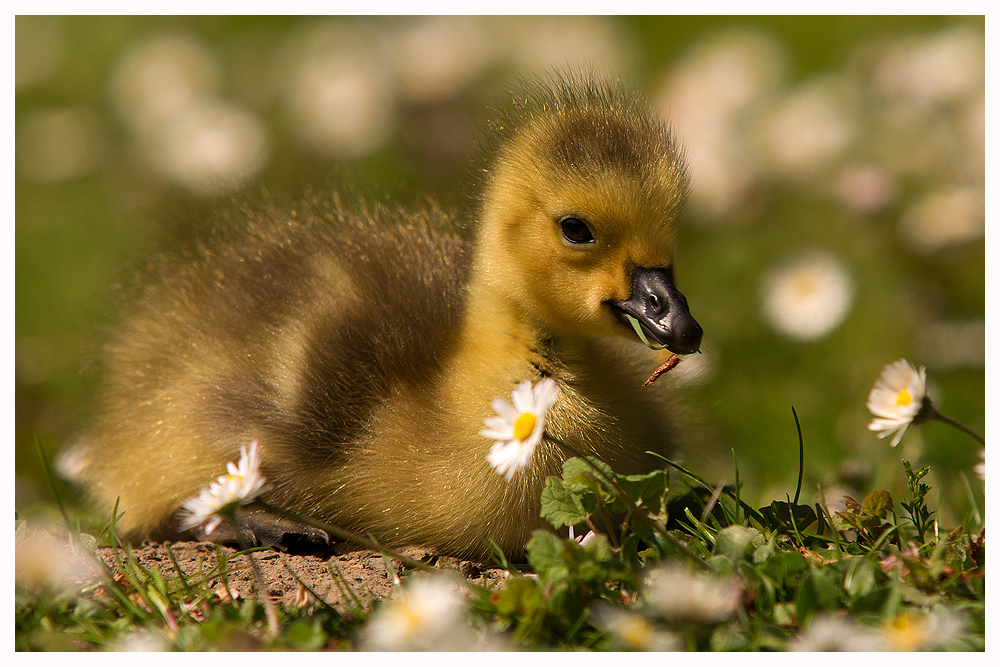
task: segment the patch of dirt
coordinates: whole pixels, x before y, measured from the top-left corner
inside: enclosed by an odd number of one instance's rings
[[[261,570],[267,592],[276,602],[298,606],[314,603],[313,594],[342,613],[348,613],[355,605],[350,592],[359,599],[363,607],[370,608],[372,600],[394,598],[398,591],[385,560],[388,560],[399,575],[412,570],[395,559],[346,544],[336,544],[325,553],[312,555],[287,554],[272,550],[252,553]],[[227,562],[226,578],[231,594],[249,598],[255,590],[254,576],[245,555],[237,555],[236,549],[207,542],[177,542],[169,545],[178,567],[190,581],[201,581],[202,576],[208,575],[208,587],[225,595],[225,587],[216,566],[216,548],[221,549]],[[497,586],[505,580],[507,573],[491,564],[440,556],[428,549],[409,547],[397,550],[405,557],[432,565],[439,569],[454,570],[470,581],[488,587]],[[156,569],[166,578],[176,577],[176,568],[164,544],[152,542],[132,547],[133,556],[147,569]],[[96,552],[113,571],[117,571],[116,561],[125,558],[122,550],[102,546]]]

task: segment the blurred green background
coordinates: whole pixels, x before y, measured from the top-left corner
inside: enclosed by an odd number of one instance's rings
[[[102,326],[113,320],[112,291],[128,263],[141,259],[200,213],[248,193],[293,197],[308,186],[412,204],[430,196],[447,206],[468,207],[469,160],[486,111],[516,74],[587,62],[637,83],[676,128],[691,163],[693,189],[679,241],[677,279],[706,333],[703,355],[686,361],[673,375],[704,432],[687,462],[708,479],[732,481],[734,450],[747,496],[763,504],[794,492],[798,446],[790,407],[798,410],[806,446],[804,500],[813,500],[821,483],[833,503],[843,494],[885,488],[904,499],[899,456],[929,464],[947,526],[970,509],[963,473],[981,504],[983,486],[970,471],[978,460],[976,442],[940,423],[910,429],[896,450],[867,430],[866,395],[883,365],[902,357],[925,367],[938,409],[982,432],[984,428],[984,21],[982,17],[418,17],[404,18],[188,17],[16,17],[16,507],[22,515],[46,510],[50,498],[34,448],[36,435],[51,456],[82,426],[95,380],[92,365]]]

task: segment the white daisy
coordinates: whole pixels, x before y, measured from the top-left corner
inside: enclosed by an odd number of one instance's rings
[[[973,470],[978,479],[985,481],[985,474],[986,470],[985,465],[985,449],[980,449],[978,453],[980,461],[974,465]]]
[[[830,253],[818,251],[806,254],[771,271],[764,277],[761,288],[764,313],[770,325],[778,332],[791,338],[803,341],[818,340],[829,334],[843,322],[851,308],[855,292],[855,282],[849,270],[842,261]]]
[[[365,632],[364,647],[370,650],[385,651],[424,651],[443,650],[465,634],[464,616],[465,606],[461,592],[456,583],[446,576],[416,577],[404,587],[399,598],[388,602],[375,612]]]
[[[253,440],[248,451],[246,447],[241,447],[241,455],[238,464],[227,463],[227,474],[221,476],[207,487],[203,487],[198,496],[185,500],[178,513],[181,530],[188,530],[205,523],[205,534],[211,534],[221,522],[225,516],[231,514],[238,506],[247,505],[272,487],[260,472],[260,448],[258,440]]]
[[[928,403],[926,396],[926,367],[921,367],[919,372],[906,359],[900,359],[885,366],[868,396],[867,407],[877,417],[869,423],[868,428],[873,431],[878,431],[877,437],[884,438],[895,433],[891,444],[894,448],[899,442],[908,425],[916,419]]]
[[[805,629],[789,641],[788,651],[811,652],[852,652],[857,651],[866,652],[887,650],[887,646],[877,632],[859,625],[850,619],[827,614],[820,614],[813,618]]]
[[[499,397],[492,401],[492,406],[499,416],[487,418],[484,422],[488,428],[479,431],[483,436],[497,440],[487,455],[487,460],[500,474],[504,474],[509,482],[518,469],[529,467],[533,452],[542,439],[545,431],[545,416],[557,398],[558,390],[553,379],[545,378],[533,387],[530,381],[522,381],[512,393],[513,405]]]
[[[607,603],[599,602],[592,607],[592,617],[595,623],[602,628],[626,649],[638,651],[683,651],[683,645],[678,637],[659,628],[656,624],[646,617],[611,605]]]
[[[883,626],[881,634],[883,640],[891,650],[904,652],[944,650],[950,644],[961,640],[965,633],[965,619],[961,614],[939,605],[926,612],[911,610],[901,611],[888,623]]]
[[[664,565],[650,572],[646,585],[647,600],[655,612],[677,623],[711,624],[721,622],[735,615],[744,593],[743,587],[735,577],[721,577],[690,571],[680,566]]]
[[[14,562],[15,585],[20,589],[54,594],[75,592],[97,581],[97,574],[81,553],[75,553],[67,537],[41,530],[26,530],[15,537],[14,545]]]

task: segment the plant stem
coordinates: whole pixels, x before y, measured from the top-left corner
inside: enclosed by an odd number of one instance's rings
[[[409,567],[430,572],[438,572],[438,569],[426,564],[407,557],[392,549],[382,546],[367,538],[352,532],[324,522],[305,517],[265,502],[258,498],[255,502],[260,508],[277,515],[322,530],[336,537],[353,542],[367,548],[378,551],[398,560]]]
[[[803,478],[804,460],[804,449],[802,432],[799,420],[793,405],[792,411],[797,431],[798,441],[798,449],[799,459],[797,484],[793,502],[796,506],[799,501]]]
[[[931,414],[930,419],[937,420],[948,424],[960,430],[985,445],[984,437],[980,435],[969,427],[954,419],[943,414],[935,409]]]
[[[233,515],[229,514],[227,518],[234,531],[237,541],[244,552],[250,563],[256,582],[258,594],[264,605],[268,628],[267,635],[270,640],[276,639],[278,632],[278,623],[273,601],[268,592],[261,572],[255,558],[251,552],[242,532]]]

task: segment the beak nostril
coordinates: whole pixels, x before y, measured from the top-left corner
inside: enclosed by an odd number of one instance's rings
[[[635,267],[632,277],[632,294],[627,300],[610,303],[620,321],[627,327],[641,326],[640,338],[648,335],[654,342],[678,354],[687,354],[699,351],[702,337],[701,327],[691,315],[684,295],[675,288],[670,267],[649,268]]]

